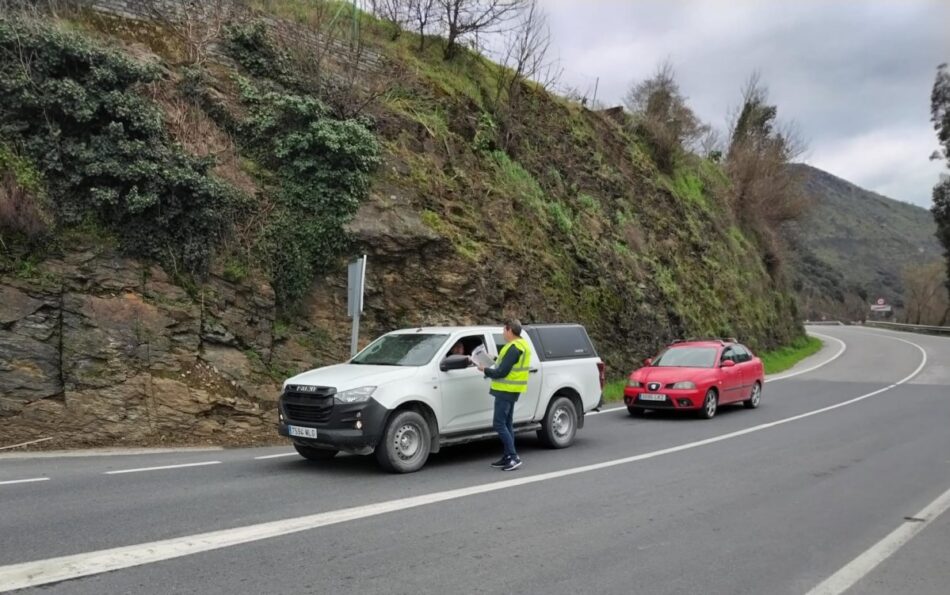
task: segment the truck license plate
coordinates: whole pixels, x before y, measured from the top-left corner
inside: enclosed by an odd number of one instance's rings
[[[646,401],[666,401],[666,396],[662,394],[655,394],[645,393],[640,395],[640,399]]]
[[[291,436],[301,437],[315,439],[317,438],[317,430],[313,428],[295,426],[291,425],[292,426],[288,426],[288,431]]]

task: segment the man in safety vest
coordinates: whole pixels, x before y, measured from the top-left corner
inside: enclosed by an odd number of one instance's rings
[[[490,466],[512,472],[523,464],[515,449],[513,426],[513,413],[517,399],[527,388],[531,358],[530,346],[521,336],[522,328],[520,321],[512,319],[505,322],[504,333],[506,344],[500,351],[494,366],[489,368],[479,367],[486,377],[492,379],[489,393],[494,397],[493,428],[498,434],[503,446],[504,452],[503,457]]]

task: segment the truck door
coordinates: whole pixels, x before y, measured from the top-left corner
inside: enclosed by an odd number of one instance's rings
[[[512,420],[516,423],[530,421],[535,415],[541,390],[540,360],[536,348],[532,343],[526,332],[521,335],[531,348],[531,358],[529,378],[527,389],[517,400]],[[495,357],[505,343],[503,334],[494,334]]]
[[[442,411],[444,423],[442,433],[449,433],[482,428],[490,428],[493,414],[493,398],[489,395],[490,381],[483,376],[473,364],[467,368],[461,370],[439,371],[438,376],[442,401]],[[483,333],[471,333],[458,336],[448,344],[447,351],[439,357],[446,357],[457,341],[462,343],[465,355],[470,355],[477,346],[483,345],[491,352],[490,336]]]

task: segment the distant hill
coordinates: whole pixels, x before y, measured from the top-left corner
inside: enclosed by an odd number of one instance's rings
[[[858,318],[866,312],[868,300],[882,297],[899,306],[902,302],[901,272],[907,265],[919,264],[940,258],[942,250],[934,234],[936,229],[931,214],[924,208],[898,201],[864,189],[824,171],[804,164],[792,165],[803,176],[805,189],[814,201],[814,207],[805,220],[787,228],[785,235],[794,248],[790,267],[804,316],[811,319],[843,316]]]

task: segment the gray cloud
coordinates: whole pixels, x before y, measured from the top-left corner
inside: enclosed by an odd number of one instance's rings
[[[650,76],[660,61],[669,58],[676,69],[681,88],[700,117],[722,129],[745,80],[754,69],[760,71],[781,118],[795,122],[810,146],[805,161],[860,185],[898,199],[929,207],[931,190],[944,166],[926,159],[937,145],[929,118],[929,95],[937,63],[950,60],[950,37],[945,31],[950,20],[950,3],[943,0],[770,0],[764,1],[670,0],[543,0],[551,21],[555,46],[563,64],[565,82],[590,93],[599,76],[598,99],[609,104],[618,104],[630,82]]]

